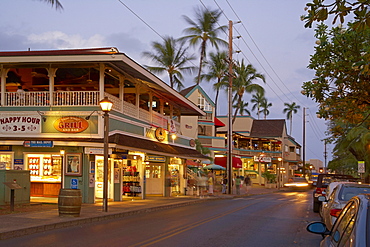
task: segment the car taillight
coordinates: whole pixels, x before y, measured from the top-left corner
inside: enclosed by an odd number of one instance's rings
[[[342,209],[331,209],[330,211],[330,215],[334,217],[338,217]]]
[[[324,189],[325,191],[325,188],[316,188],[316,189],[315,193],[320,194],[321,194],[321,195],[325,193]]]

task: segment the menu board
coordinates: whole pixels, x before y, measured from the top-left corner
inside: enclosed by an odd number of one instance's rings
[[[43,161],[43,165],[42,163],[43,169],[43,176],[48,176],[52,175],[52,169],[51,158],[45,158],[44,156]]]
[[[30,175],[33,176],[38,176],[42,175],[40,173],[40,157],[29,157],[28,163],[29,165]]]

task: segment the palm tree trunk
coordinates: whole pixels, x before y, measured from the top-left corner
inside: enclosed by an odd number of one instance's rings
[[[205,49],[206,49],[205,45],[206,45],[205,41],[202,42],[201,52],[200,61],[198,74],[197,79],[197,85],[201,84],[200,83],[200,77],[202,69],[202,66],[205,55]]]
[[[174,83],[173,76],[172,74],[169,74],[170,84],[172,89],[174,87]]]
[[[215,112],[214,110],[215,114],[214,114],[216,118],[217,116],[217,109],[218,99],[219,93],[219,89],[216,90],[215,103]]]

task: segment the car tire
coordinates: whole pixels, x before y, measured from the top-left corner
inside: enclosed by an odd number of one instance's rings
[[[318,213],[320,210],[320,203],[316,202],[314,202],[313,205],[313,212]]]

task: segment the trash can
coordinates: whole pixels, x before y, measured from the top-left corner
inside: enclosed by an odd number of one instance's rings
[[[58,198],[58,206],[59,216],[62,217],[79,217],[80,215],[82,200],[81,190],[79,189],[60,189],[60,190]]]

